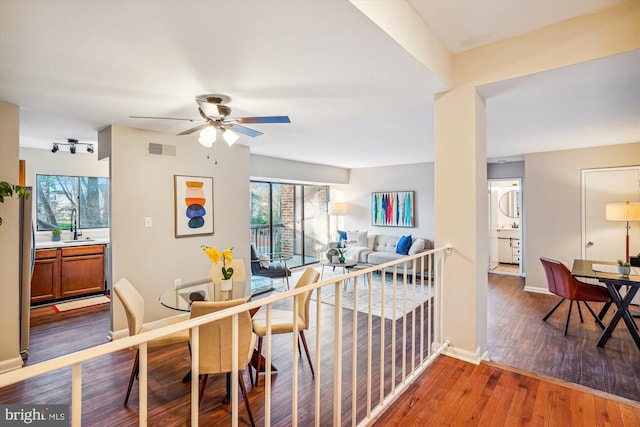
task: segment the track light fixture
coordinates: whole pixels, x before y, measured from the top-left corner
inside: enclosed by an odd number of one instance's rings
[[[54,153],[58,152],[60,148],[60,145],[69,145],[69,152],[72,154],[76,154],[78,145],[87,145],[86,151],[89,153],[94,153],[93,143],[86,143],[80,142],[76,139],[67,139],[67,143],[54,143],[50,152]]]

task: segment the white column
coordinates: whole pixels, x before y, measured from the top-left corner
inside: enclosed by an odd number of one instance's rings
[[[477,361],[487,350],[487,276],[488,254],[488,220],[486,147],[485,102],[473,87],[462,87],[438,96],[435,101],[435,161],[434,170],[435,192],[435,242],[437,247],[450,243],[454,249],[453,254],[446,259],[446,274],[444,294],[444,333],[451,343],[450,353],[458,357]]]

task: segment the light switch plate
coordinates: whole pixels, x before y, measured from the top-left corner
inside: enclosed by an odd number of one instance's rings
[[[152,218],[150,217],[145,217],[145,228],[151,228],[152,226]]]

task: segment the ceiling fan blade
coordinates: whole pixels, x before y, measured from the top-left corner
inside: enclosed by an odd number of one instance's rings
[[[291,123],[288,116],[266,116],[264,117],[246,117],[232,118],[239,123]]]
[[[162,117],[142,116],[129,116],[129,118],[140,119],[150,119],[171,120],[175,120],[186,121],[193,122],[200,121],[202,120],[196,119],[177,118],[167,117]]]
[[[227,124],[225,126],[238,133],[239,133],[252,137],[256,137],[262,135],[263,133],[246,127],[235,124]]]
[[[202,129],[203,129],[210,125],[207,123],[194,127],[177,134],[178,136],[187,135],[195,132]]]

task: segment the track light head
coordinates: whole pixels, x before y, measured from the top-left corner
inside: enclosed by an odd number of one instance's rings
[[[76,147],[75,143],[72,143],[70,146],[70,153],[72,154],[76,154]]]
[[[51,151],[53,153],[55,153],[59,151],[59,147],[58,144],[54,143],[52,148]]]
[[[94,153],[94,149],[92,144],[89,144],[86,151],[89,153]]]

